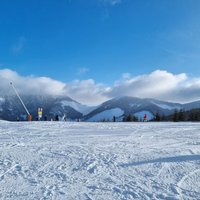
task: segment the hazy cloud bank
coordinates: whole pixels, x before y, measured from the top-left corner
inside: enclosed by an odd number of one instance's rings
[[[121,80],[117,80],[112,86],[107,86],[101,83],[96,83],[93,79],[83,80],[75,80],[71,82],[66,83],[46,77],[24,76],[19,75],[18,73],[9,69],[0,70],[0,96],[8,94],[9,95],[13,94],[12,88],[9,84],[11,80],[15,85],[20,94],[45,95],[65,95],[70,97],[82,103],[92,105],[98,104],[111,98],[119,96],[131,96],[145,98],[156,98],[162,100],[177,102],[187,102],[196,100],[200,100],[200,77],[193,78],[189,78],[185,73],[179,74],[173,74],[169,72],[165,71],[157,70],[149,74],[142,75],[134,77],[127,73],[123,74]]]

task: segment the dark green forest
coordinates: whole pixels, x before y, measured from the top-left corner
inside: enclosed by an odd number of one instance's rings
[[[160,113],[154,113],[154,119],[150,120],[153,121],[158,121],[156,122],[163,121],[180,122],[189,121],[196,122],[200,121],[200,109],[193,109],[188,111],[180,110],[175,110],[173,114],[168,116],[160,115],[158,114]],[[124,116],[123,121],[124,122],[135,122],[139,121],[138,118],[131,114]]]

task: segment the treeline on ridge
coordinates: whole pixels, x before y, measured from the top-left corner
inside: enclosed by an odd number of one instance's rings
[[[200,109],[193,109],[188,111],[180,110],[175,110],[173,114],[168,116],[160,115],[157,113],[154,114],[154,118],[151,120],[148,121],[170,121],[174,122],[189,121],[200,121]],[[128,115],[123,117],[123,122],[134,122],[141,121],[141,119],[139,119],[135,116],[131,114]]]

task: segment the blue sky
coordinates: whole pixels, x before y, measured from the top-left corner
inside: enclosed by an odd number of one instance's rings
[[[28,0],[0,0],[0,67],[12,69],[23,75],[48,76],[63,81],[92,78],[98,82],[109,84],[120,78],[123,73],[129,73],[132,75],[138,75],[151,72],[157,69],[170,71],[172,73],[186,73],[191,76],[200,75],[200,11],[200,0],[104,0]]]
[[[20,91],[38,91],[44,88],[42,92],[67,95],[83,103],[97,104],[111,98],[124,95],[135,96],[144,98],[148,97],[179,102],[186,102],[200,99],[200,0],[58,0],[0,0],[0,90],[6,91],[7,79],[14,81]],[[35,82],[30,87],[24,88],[28,81]]]

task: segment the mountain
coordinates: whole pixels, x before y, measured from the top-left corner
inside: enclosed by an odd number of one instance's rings
[[[67,117],[68,120],[73,120],[80,119],[83,121],[100,121],[107,120],[111,121],[115,115],[117,121],[122,121],[123,117],[130,114],[135,115],[138,119],[142,119],[146,113],[149,119],[153,119],[155,114],[157,113],[161,116],[169,116],[173,114],[175,110],[179,110],[182,109],[186,111],[193,109],[200,108],[200,101],[184,104],[174,103],[156,100],[154,99],[144,99],[126,96],[111,99],[105,102],[98,106],[94,107],[90,107],[82,104],[68,97],[64,96],[54,96],[46,95],[42,96],[38,95],[30,96],[21,96],[26,106],[33,117],[33,121],[37,119],[37,109],[42,106],[43,110],[43,117],[47,116],[49,120],[53,118],[57,115],[61,118]],[[22,120],[26,120],[27,114],[17,96],[2,96],[0,99],[0,119],[14,121],[19,117],[21,121]]]
[[[124,96],[122,97],[115,98],[105,102],[86,116],[84,116],[84,120],[89,121],[100,121],[105,119],[106,120],[112,120],[113,116],[115,116],[118,121],[121,121],[123,117],[128,115],[130,114],[134,114],[139,119],[143,119],[144,114],[146,113],[148,117],[148,119],[153,119],[155,114],[157,113],[161,116],[165,115],[166,116],[172,114],[176,109],[179,110],[181,109],[188,110],[192,108],[196,108],[200,107],[200,102],[196,102],[185,104],[174,103],[156,100],[154,99],[144,99],[132,97]]]
[[[183,109],[187,111],[188,110],[197,109],[195,108],[200,108],[200,101],[194,101],[196,102],[187,103],[183,105]]]
[[[37,111],[38,107],[44,108],[43,109],[43,116],[48,116],[48,120],[49,120],[56,117],[54,116],[58,115],[62,117],[66,116],[69,119],[73,120],[77,119],[82,118],[83,114],[87,114],[90,110],[91,108],[87,106],[85,106],[70,98],[65,96],[50,96],[48,95],[44,96],[36,95],[34,96],[21,96],[27,108],[33,117],[33,120],[36,120],[37,116]],[[27,118],[27,114],[21,103],[17,97],[15,96],[5,96],[0,98],[0,119],[9,120],[13,121],[17,119],[18,116],[20,120],[24,120]]]

